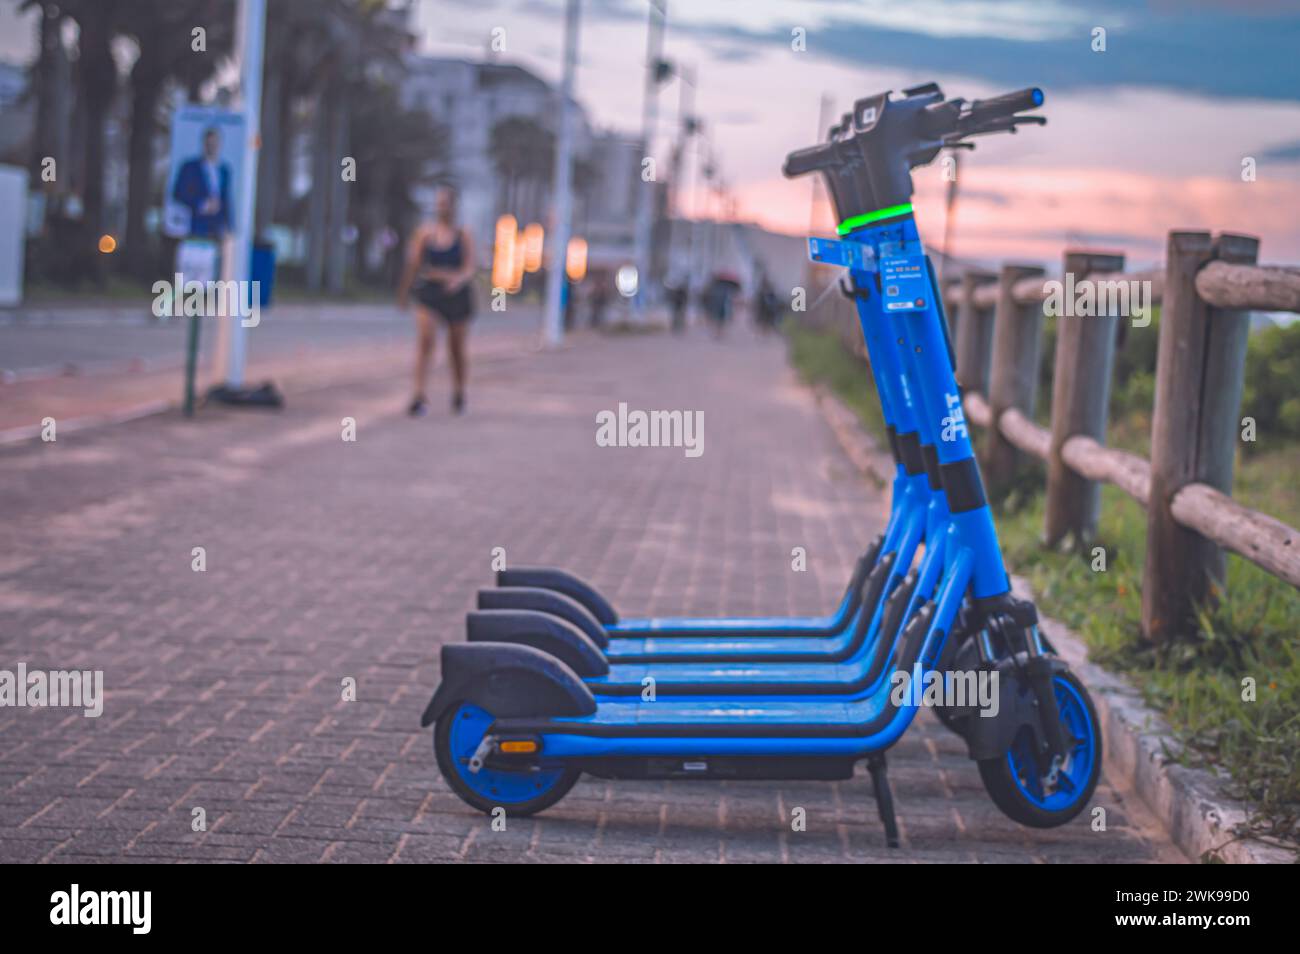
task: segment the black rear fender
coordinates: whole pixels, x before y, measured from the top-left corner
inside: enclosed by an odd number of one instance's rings
[[[479,706],[498,718],[590,715],[596,708],[595,699],[579,677],[561,661],[537,649],[522,645],[480,642],[448,644],[441,649],[442,681],[422,716],[421,725],[427,727],[441,717],[453,704],[467,702]]]
[[[466,618],[467,637],[470,643],[512,643],[533,647],[562,661],[581,677],[588,678],[604,675],[609,672],[609,665],[601,649],[590,640],[581,629],[564,619],[539,611],[494,609],[470,612]]]
[[[577,577],[562,570],[540,567],[519,567],[497,571],[497,584],[502,587],[532,587],[555,590],[579,602],[605,627],[618,622],[618,615],[610,604],[591,586]]]
[[[556,590],[534,587],[503,586],[493,589],[482,589],[478,592],[477,605],[480,610],[532,610],[547,613],[565,620],[577,627],[594,643],[602,649],[609,645],[609,636],[604,627],[588,609],[576,600]]]

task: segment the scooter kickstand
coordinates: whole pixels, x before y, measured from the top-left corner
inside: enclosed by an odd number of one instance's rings
[[[873,753],[867,757],[867,766],[871,776],[879,815],[884,827],[888,848],[898,848],[900,844],[892,794],[888,780],[886,761],[883,753]]]

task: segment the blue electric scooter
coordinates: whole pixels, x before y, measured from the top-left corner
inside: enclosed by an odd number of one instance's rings
[[[883,94],[857,102],[851,123],[835,128],[830,142],[788,156],[786,175],[822,172],[831,184],[842,174],[855,190],[832,191],[844,221],[840,228],[864,330],[894,336],[911,354],[898,379],[921,382],[913,403],[937,441],[923,467],[926,480],[938,482],[947,512],[939,539],[927,539],[922,573],[936,577],[931,588],[918,579],[907,617],[883,664],[890,676],[849,697],[746,696],[723,699],[671,698],[651,702],[598,700],[567,664],[532,646],[486,642],[444,645],[441,684],[423,715],[423,725],[437,724],[433,742],[439,766],[454,791],[475,808],[525,814],[542,810],[563,796],[583,772],[613,778],[845,778],[866,757],[889,842],[898,842],[883,754],[905,731],[919,707],[915,694],[890,692],[899,675],[923,681],[965,672],[997,679],[997,716],[972,710],[955,715],[990,796],[1005,813],[1023,824],[1045,827],[1063,824],[1083,809],[1095,786],[1102,758],[1100,728],[1086,690],[1042,642],[1033,605],[1011,597],[991,516],[965,427],[934,281],[912,219],[910,169],[973,135],[1011,130],[1032,118],[1016,115],[1042,104],[1041,92],[1029,90],[981,102],[947,101],[932,83],[893,97]],[[954,650],[948,640],[963,609],[971,636]]]
[[[895,316],[876,322],[860,307],[871,364],[897,468],[886,532],[859,563],[837,620],[839,632],[799,636],[807,627],[776,632],[768,620],[641,620],[630,624],[603,624],[614,612],[590,586],[562,571],[537,567],[499,572],[499,588],[479,591],[479,609],[466,619],[470,641],[511,642],[534,646],[559,658],[585,679],[596,695],[631,695],[644,692],[650,684],[667,695],[788,693],[793,694],[850,694],[874,683],[882,659],[911,611],[932,591],[937,574],[948,511],[937,470],[937,431],[914,403],[922,384],[901,328],[889,327]],[[857,207],[855,196],[868,190],[860,163],[839,161],[823,170],[832,181],[832,195],[841,207]],[[837,264],[848,265],[863,256],[863,246],[812,242],[814,258],[854,253]],[[929,541],[930,564],[906,574],[919,544]],[[663,666],[675,663],[697,663],[693,666]],[[861,586],[856,604],[852,593]]]
[[[942,540],[946,509],[936,471],[935,437],[912,397],[920,390],[919,374],[898,330],[870,320],[860,307],[864,336],[895,464],[890,513],[885,532],[859,560],[837,613],[828,618],[669,618],[623,619],[594,587],[561,569],[522,567],[498,571],[498,588],[478,592],[478,613],[470,619],[470,639],[494,639],[497,632],[518,632],[524,622],[507,620],[500,611],[535,611],[562,618],[583,632],[608,664],[682,662],[831,662],[847,660],[861,644],[863,626],[870,621],[901,575],[911,558],[883,565],[912,519],[923,519],[922,541]],[[859,182],[864,171],[854,157],[823,168],[838,208],[862,207],[856,197],[870,189]],[[814,258],[824,261],[828,244],[813,241]],[[937,300],[947,353],[952,357],[941,302]],[[844,128],[851,128],[852,116],[845,116]]]

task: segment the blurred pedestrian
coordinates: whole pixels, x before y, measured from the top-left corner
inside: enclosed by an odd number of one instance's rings
[[[590,294],[590,325],[593,329],[602,327],[604,320],[605,311],[609,303],[609,277],[605,271],[592,275],[592,286]]]
[[[405,309],[413,292],[416,301],[417,349],[414,377],[414,394],[407,412],[413,417],[427,414],[426,382],[434,353],[436,326],[439,321],[446,327],[453,384],[452,409],[457,415],[464,412],[467,371],[466,347],[469,322],[473,314],[471,283],[475,273],[475,258],[472,236],[457,221],[458,195],[452,187],[443,185],[437,192],[434,218],[417,226],[408,243],[405,266],[398,291],[399,306]]]
[[[767,333],[775,329],[778,323],[779,315],[778,298],[765,272],[761,273],[755,300],[755,322],[760,332]]]
[[[715,338],[721,339],[731,315],[734,294],[738,289],[738,284],[734,279],[719,273],[713,279],[705,294],[704,308],[712,325]]]
[[[686,310],[689,297],[688,280],[682,279],[667,288],[669,302],[671,310],[671,328],[674,333],[683,333],[686,328]]]

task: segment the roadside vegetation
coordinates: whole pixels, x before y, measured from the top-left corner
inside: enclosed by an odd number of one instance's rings
[[[1145,510],[1116,487],[1103,486],[1098,545],[1105,548],[1105,572],[1093,570],[1093,555],[1044,549],[1042,545],[1044,468],[1035,461],[1015,487],[995,502],[999,533],[1009,568],[1031,581],[1039,607],[1084,638],[1094,660],[1129,677],[1168,720],[1181,746],[1180,759],[1218,772],[1227,792],[1252,806],[1251,836],[1297,848],[1300,842],[1300,593],[1247,561],[1229,554],[1226,590],[1217,604],[1199,611],[1196,630],[1172,645],[1154,647],[1142,639],[1139,625],[1146,526]],[[1243,416],[1255,418],[1257,440],[1244,443],[1237,464],[1233,496],[1242,503],[1296,526],[1300,519],[1300,326],[1300,322],[1254,333],[1249,342]],[[792,323],[787,325],[791,362],[806,381],[826,387],[857,413],[868,431],[883,443],[885,427],[867,366],[844,346],[836,331]],[[1111,394],[1109,443],[1148,456],[1158,320],[1145,329],[1126,328]],[[1036,416],[1045,424],[1050,404],[1051,361],[1046,359]],[[1255,702],[1242,700],[1246,679],[1254,680]],[[1054,343],[1049,330],[1042,352],[1050,357]]]

